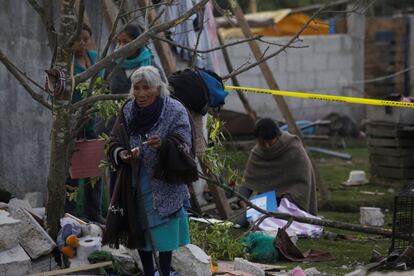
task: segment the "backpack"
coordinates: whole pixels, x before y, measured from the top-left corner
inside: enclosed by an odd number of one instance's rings
[[[173,89],[172,96],[181,102],[189,109],[197,113],[204,115],[207,113],[209,107],[218,108],[225,104],[224,99],[229,93],[224,91],[224,86],[221,79],[218,75],[211,71],[200,69],[187,68],[187,69],[173,73],[168,79],[170,85]]]

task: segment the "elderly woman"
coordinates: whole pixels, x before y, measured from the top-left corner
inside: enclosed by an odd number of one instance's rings
[[[166,84],[162,80],[157,68],[151,66],[142,66],[131,75],[131,99],[124,104],[113,127],[109,144],[108,157],[117,170],[117,178],[107,217],[107,228],[103,238],[104,243],[115,245],[122,243],[131,248],[138,248],[144,270],[145,275],[154,275],[152,252],[158,251],[160,268],[164,276],[170,275],[170,270],[172,251],[181,246],[189,243],[189,235],[188,218],[186,210],[189,206],[189,193],[186,183],[167,182],[154,176],[154,172],[158,162],[161,146],[168,143],[168,137],[178,137],[188,147],[192,147],[192,140],[191,127],[187,111],[181,103],[169,97],[169,91]]]

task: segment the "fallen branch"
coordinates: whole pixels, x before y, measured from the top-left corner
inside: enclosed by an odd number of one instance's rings
[[[270,212],[259,207],[253,204],[244,196],[225,185],[224,185],[213,179],[200,175],[199,177],[224,189],[230,192],[238,197],[242,200],[245,201],[248,206],[267,216],[276,218],[288,221],[291,220],[299,222],[308,224],[317,225],[351,231],[384,236],[387,237],[392,237],[392,231],[391,229],[361,225],[346,223],[332,220],[324,219],[317,219],[302,217],[294,216],[286,213],[282,213]]]

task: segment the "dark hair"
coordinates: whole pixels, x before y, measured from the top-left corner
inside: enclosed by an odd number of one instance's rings
[[[254,136],[257,138],[261,138],[265,140],[270,140],[281,135],[281,131],[277,124],[271,119],[269,118],[264,118],[257,121],[254,128]]]
[[[132,24],[128,24],[123,28],[121,32],[125,32],[130,38],[134,40],[135,39],[142,33],[141,28],[136,25]]]
[[[92,30],[87,24],[83,24],[82,29],[82,30],[86,30],[89,34],[91,37],[92,35]]]

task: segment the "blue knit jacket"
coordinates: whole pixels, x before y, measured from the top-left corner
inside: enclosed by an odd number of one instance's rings
[[[159,214],[161,218],[170,216],[182,208],[185,202],[189,202],[190,196],[186,183],[169,183],[153,178],[154,168],[158,161],[158,150],[153,149],[147,145],[142,144],[143,140],[140,135],[133,135],[129,137],[131,148],[140,147],[140,155],[147,172],[151,177],[151,184],[153,197],[154,207]],[[157,122],[147,133],[149,136],[154,135],[159,135],[162,139],[171,134],[176,134],[180,136],[187,145],[191,148],[192,145],[191,128],[187,111],[181,103],[176,100],[169,97],[165,97],[162,111],[160,117]],[[125,119],[127,129],[131,118],[131,110],[133,101],[129,101],[124,106],[122,111]]]

